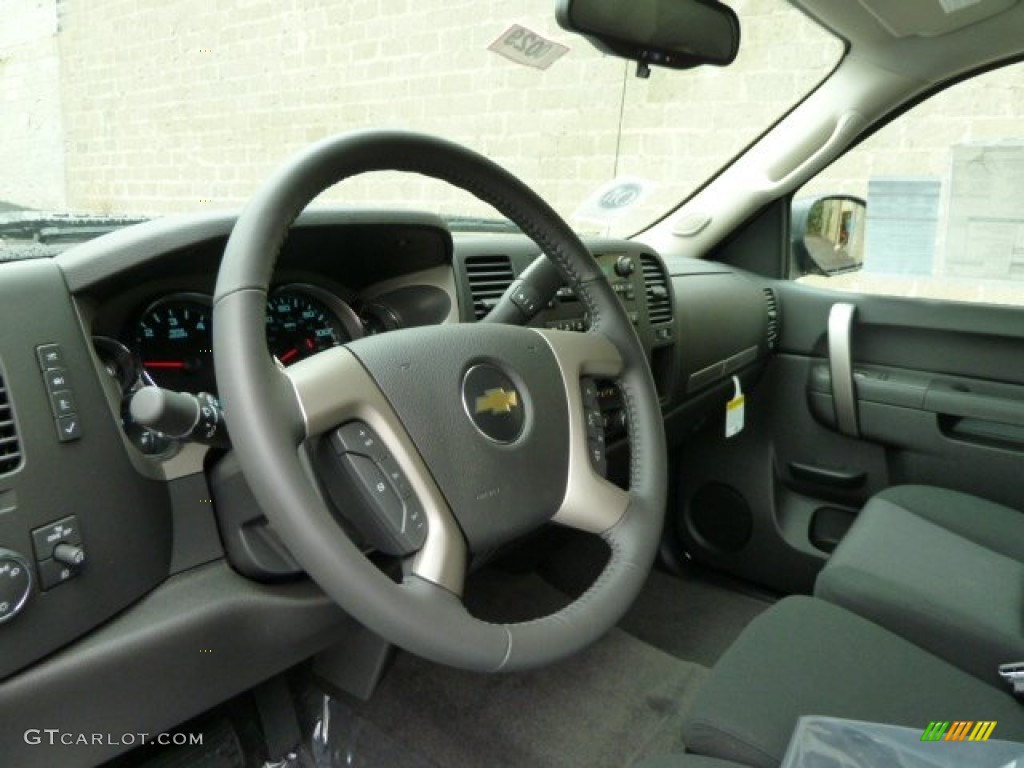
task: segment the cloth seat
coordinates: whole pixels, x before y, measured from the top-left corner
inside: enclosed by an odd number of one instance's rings
[[[746,768],[737,763],[693,754],[672,754],[648,759],[633,765],[633,768]]]
[[[1024,513],[965,494],[927,486],[895,486],[870,499],[816,581],[815,595],[848,609],[887,628],[982,679],[996,684],[999,664],[1024,660]]]
[[[992,738],[1024,742],[1024,710],[1008,691],[984,682],[863,617],[814,597],[787,597],[752,621],[718,662],[696,698],[684,724],[683,738],[688,750],[761,768],[779,767],[799,716],[821,715],[925,729],[932,720],[997,720]]]

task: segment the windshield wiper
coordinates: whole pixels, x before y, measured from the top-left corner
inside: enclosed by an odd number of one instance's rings
[[[508,234],[517,234],[521,232],[520,228],[509,219],[465,216],[444,216],[451,232],[501,233]]]
[[[83,242],[124,227],[146,221],[144,217],[59,213],[24,210],[0,214],[0,239],[25,240],[48,244]]]

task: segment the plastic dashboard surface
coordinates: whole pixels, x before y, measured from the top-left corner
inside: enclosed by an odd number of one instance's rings
[[[202,389],[211,386],[204,333],[208,318],[202,314],[235,216],[212,214],[159,220],[122,230],[73,248],[54,258],[0,264],[0,373],[3,377],[0,424],[12,423],[19,453],[13,463],[0,464],[0,574],[30,575],[26,600],[14,610],[11,581],[0,598],[0,738],[32,724],[20,712],[75,711],[75,723],[85,731],[110,714],[91,710],[93,691],[116,681],[123,699],[116,727],[168,727],[327,645],[347,621],[314,588],[301,584],[258,585],[228,569],[205,472],[210,456],[203,450],[184,449],[174,455],[149,454],[121,428],[121,398],[144,374],[170,387]],[[347,336],[476,319],[539,253],[526,237],[452,235],[443,221],[431,215],[387,212],[313,212],[301,216],[280,253],[274,282],[284,321],[270,349],[287,365],[299,345],[343,343]],[[721,304],[732,285],[753,296],[746,278],[720,273],[704,277],[722,290],[681,296],[688,279],[645,246],[625,241],[587,240],[632,315],[667,409],[686,396],[680,352],[695,329],[681,327],[710,302]],[[178,658],[183,649],[198,649],[213,638],[229,639],[246,664],[221,662],[214,672]],[[582,329],[588,321],[572,294],[562,292],[534,321],[539,326]],[[741,337],[723,342],[722,350],[743,349],[763,335],[764,309],[747,301]],[[279,632],[236,635],[219,605],[230,606],[253,627],[289,617]],[[127,374],[94,341],[99,336],[123,346],[136,370]],[[130,679],[122,674],[125,651],[147,664]],[[160,707],[150,707],[152,687],[163,687]],[[148,328],[162,346],[146,347]],[[182,301],[198,314],[184,316]]]

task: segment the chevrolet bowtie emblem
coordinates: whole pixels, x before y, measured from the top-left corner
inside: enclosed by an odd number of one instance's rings
[[[485,391],[483,395],[477,397],[475,401],[475,414],[489,412],[493,415],[497,415],[510,413],[514,408],[518,407],[518,395],[515,390],[507,391],[503,388],[493,388]]]

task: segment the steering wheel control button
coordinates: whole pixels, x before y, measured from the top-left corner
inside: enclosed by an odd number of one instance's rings
[[[59,417],[55,420],[59,442],[70,442],[80,439],[82,432],[81,423],[79,417],[75,414],[69,414]]]
[[[599,408],[598,393],[598,388],[596,383],[593,379],[587,378],[581,379],[581,392],[584,405],[587,409],[595,409]]]
[[[599,439],[588,439],[588,451],[591,463],[594,469],[602,476],[606,476],[607,472],[607,457],[606,446],[603,436]]]
[[[402,531],[405,527],[405,512],[403,503],[384,475],[380,468],[367,457],[355,455],[347,455],[346,459],[372,505],[395,530]]]
[[[530,284],[525,281],[517,281],[511,288],[511,294],[510,298],[513,304],[527,317],[532,317],[539,310],[541,302],[541,298],[537,291]]]
[[[331,443],[337,453],[341,454],[350,453],[365,456],[378,461],[389,456],[387,449],[376,433],[367,425],[360,421],[353,421],[341,426],[331,436]]]
[[[71,515],[32,531],[33,547],[36,560],[40,561],[54,557],[58,545],[66,544],[78,547],[82,544],[78,523],[75,516]]]
[[[412,495],[412,491],[404,474],[393,457],[388,455],[379,460],[378,465],[389,480],[392,486],[401,498],[406,499]]]
[[[522,434],[526,421],[526,413],[522,395],[511,378],[496,366],[484,363],[473,366],[465,374],[462,385],[462,397],[467,414],[480,433],[494,442],[505,444],[512,443]]]
[[[372,429],[364,423],[356,421],[345,425],[331,433],[329,449],[324,443],[318,454],[320,473],[336,510],[360,535],[364,543],[385,554],[405,556],[423,547],[427,530],[425,514],[401,469]]]
[[[44,372],[48,370],[62,368],[64,364],[63,352],[57,344],[46,344],[37,347],[36,350],[40,368]]]
[[[32,580],[32,574],[29,565],[23,557],[14,551],[0,548],[0,624],[13,618],[23,609],[31,594]]]

